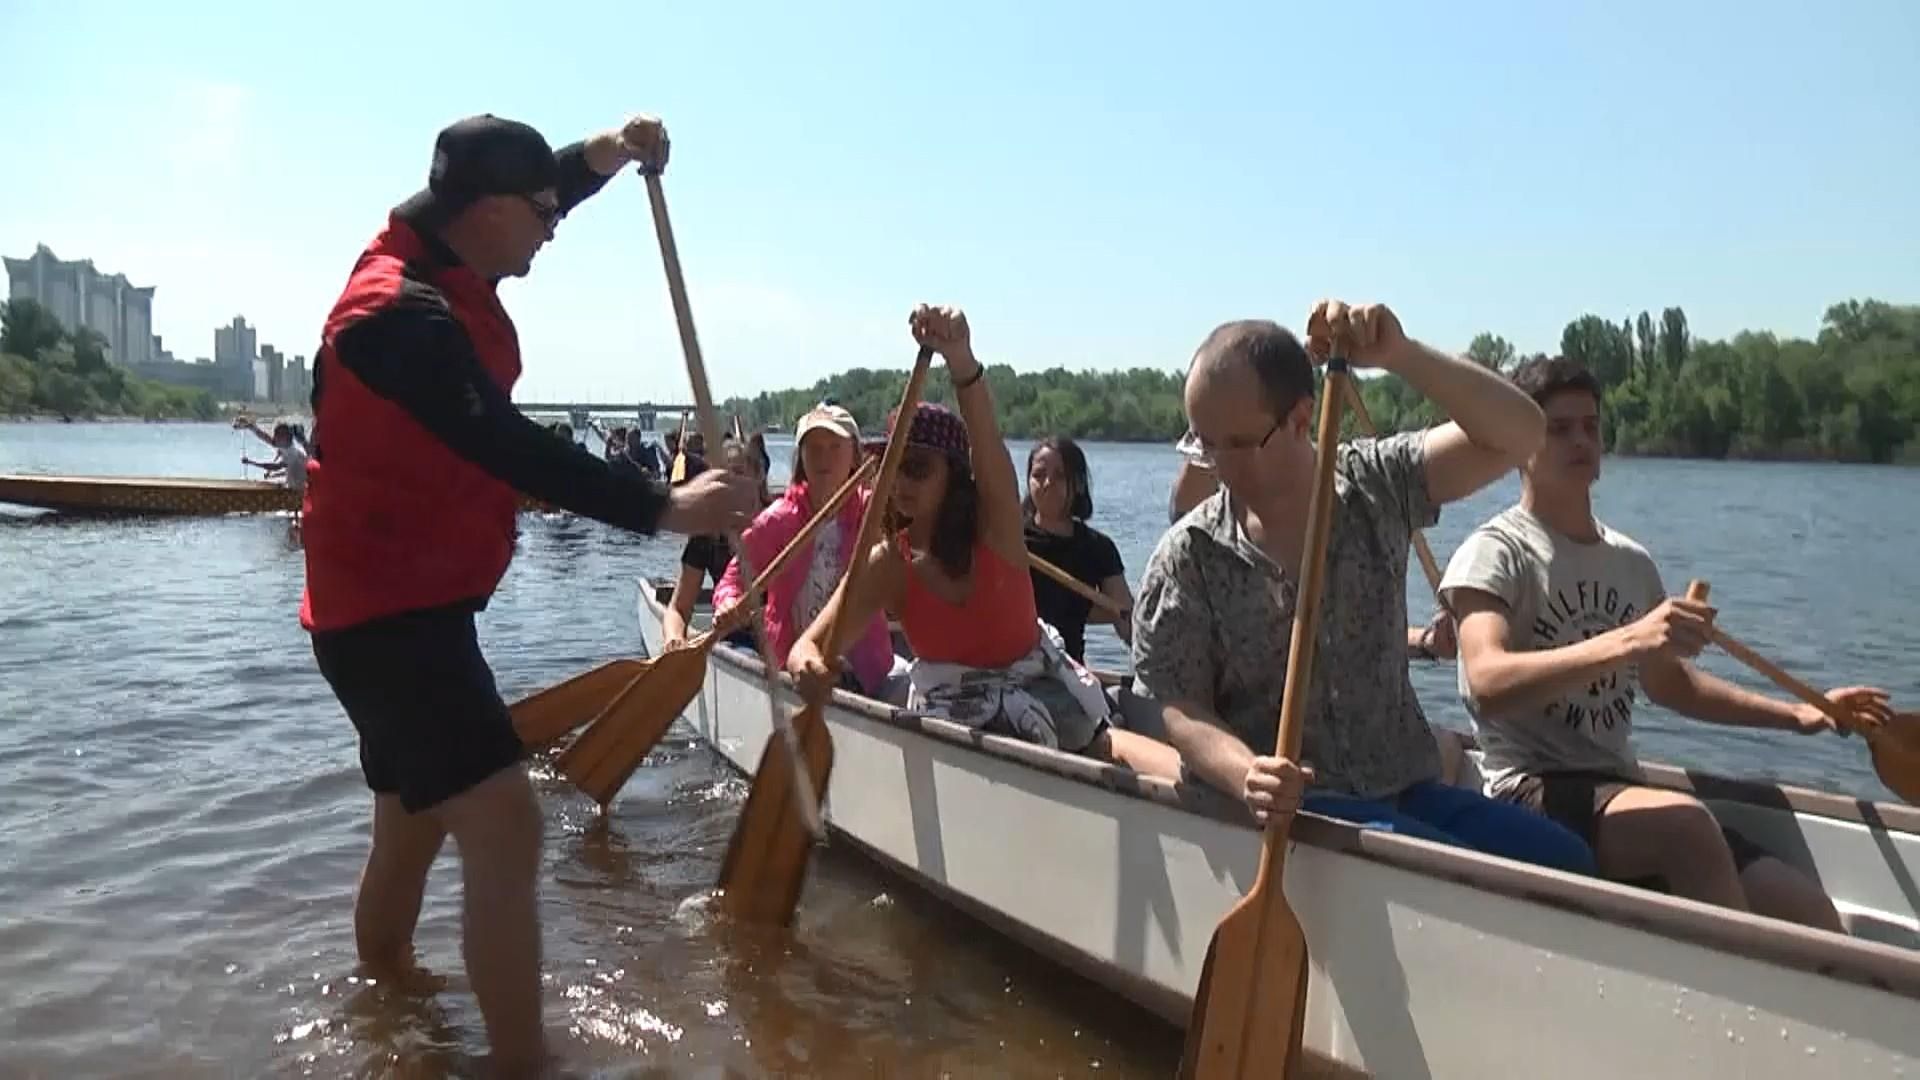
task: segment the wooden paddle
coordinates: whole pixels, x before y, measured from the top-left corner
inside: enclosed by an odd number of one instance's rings
[[[1127,611],[1116,599],[1094,589],[1063,569],[1036,554],[1028,552],[1028,561],[1032,567],[1094,605],[1116,616],[1126,615]]]
[[[1256,880],[1247,894],[1222,918],[1209,945],[1188,1028],[1181,1075],[1196,1080],[1288,1076],[1297,1066],[1303,1036],[1308,978],[1308,950],[1304,932],[1284,893],[1284,867],[1292,814],[1274,814],[1268,820]],[[1304,713],[1312,682],[1335,490],[1334,481],[1340,419],[1349,375],[1344,357],[1329,357],[1318,430],[1315,484],[1309,500],[1306,547],[1303,554],[1277,738],[1278,755],[1298,761],[1304,731]]]
[[[1412,546],[1438,603],[1451,612],[1440,595],[1442,574],[1436,559],[1422,530],[1414,529],[1411,536]],[[1368,436],[1377,436],[1377,430],[1370,417],[1358,385],[1350,378],[1345,381],[1347,405],[1352,411],[1359,429]]]
[[[802,745],[806,774],[794,776],[792,759],[769,744],[762,753],[749,795],[728,847],[720,875],[720,907],[738,920],[783,926],[791,924],[811,851],[810,837],[791,816],[786,788],[809,783],[814,791],[825,793],[832,772],[833,748],[822,704],[810,703],[792,720],[792,728]],[[930,349],[921,348],[904,391],[881,460],[880,469],[841,588],[842,601],[854,594],[866,571],[867,556],[877,541],[932,355]],[[826,627],[824,656],[841,657],[851,637],[864,629],[838,620]]]
[[[647,170],[644,174],[661,254],[694,395],[698,422],[711,454],[721,448],[721,431],[694,329],[690,307],[661,181],[657,170]],[[777,694],[778,672],[762,626],[755,622],[753,634],[765,674],[765,689],[776,734],[799,771],[802,747],[780,707]],[[790,785],[794,804],[807,831],[818,840],[825,837],[814,788],[803,782]],[[752,576],[748,553],[738,534],[730,533],[728,538],[744,576]],[[746,598],[752,605],[751,612],[757,613],[758,599],[751,594]],[[739,451],[744,455],[748,449],[742,444]]]
[[[824,522],[831,519],[877,467],[877,460],[868,457],[748,586],[726,621],[655,658],[614,660],[514,704],[510,710],[520,741],[530,749],[550,742],[590,719],[594,723],[560,756],[559,769],[578,788],[605,807],[704,684],[707,652],[752,613],[754,600],[783,572]]]
[[[682,413],[679,426],[679,433],[678,444],[681,448],[674,455],[669,467],[669,483],[676,484],[684,481],[686,472],[686,460],[685,445],[687,434],[687,414]]]
[[[538,749],[554,741],[595,716],[632,681],[650,670],[650,660],[624,658],[603,664],[513,703],[510,712],[516,733],[527,750]]]
[[[1712,640],[1725,651],[1790,694],[1827,715],[1842,732],[1860,733],[1867,742],[1876,773],[1886,787],[1910,803],[1920,804],[1920,733],[1915,730],[1916,722],[1908,718],[1896,718],[1894,725],[1862,724],[1844,708],[1714,625],[1711,629]],[[1711,589],[1707,581],[1696,579],[1690,582],[1686,597],[1691,601],[1705,602]]]

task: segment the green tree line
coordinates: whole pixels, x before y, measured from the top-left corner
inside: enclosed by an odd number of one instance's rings
[[[218,417],[217,403],[209,392],[141,379],[108,359],[106,339],[89,327],[70,334],[50,311],[30,299],[17,299],[0,305],[0,416],[42,413],[78,418],[106,415],[132,415],[150,419],[183,418],[210,420]]]
[[[1142,368],[1119,372],[1077,372],[1059,368],[1022,374],[1005,365],[991,365],[988,370],[1004,435],[1014,438],[1066,435],[1090,440],[1145,441],[1177,439],[1185,428],[1181,373]],[[900,401],[908,371],[856,368],[816,382],[812,387],[764,393],[750,399],[737,398],[726,401],[722,410],[737,413],[748,426],[774,425],[788,430],[812,406],[829,398],[851,411],[866,431],[882,431],[887,415]],[[954,405],[952,388],[944,378],[932,377],[923,384],[924,399]]]
[[[1603,433],[1610,450],[1627,455],[1883,462],[1920,459],[1920,306],[1851,300],[1829,307],[1814,340],[1747,331],[1724,341],[1696,340],[1680,306],[1615,322],[1590,313],[1573,320],[1563,330],[1558,353],[1586,364],[1604,385]],[[1059,369],[1023,374],[1001,364],[989,369],[1004,432],[1014,438],[1060,435],[1113,441],[1171,441],[1184,431],[1181,373],[1149,369],[1102,373]],[[813,386],[730,400],[725,406],[748,423],[789,428],[811,405],[830,397],[854,412],[866,429],[877,430],[905,387],[906,371],[860,368],[817,381]],[[1396,376],[1361,379],[1363,398],[1377,426],[1386,433],[1426,426],[1441,419],[1433,405]],[[1465,355],[1497,371],[1510,372],[1524,359],[1509,341],[1491,332],[1473,339]],[[951,389],[942,379],[927,381],[927,398],[951,404]]]

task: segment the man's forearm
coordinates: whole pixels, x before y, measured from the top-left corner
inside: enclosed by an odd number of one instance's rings
[[[1507,713],[1541,707],[1586,685],[1631,661],[1632,657],[1623,634],[1616,630],[1561,648],[1532,651],[1513,651],[1502,648],[1468,649],[1464,643],[1461,662],[1466,665],[1467,685],[1482,712]]]
[[[1472,361],[1444,354],[1411,339],[1390,369],[1435,404],[1456,424],[1476,447],[1523,460],[1539,447],[1545,432],[1544,416],[1538,406],[1512,382]]]
[[[1210,786],[1237,799],[1242,797],[1247,775],[1256,755],[1247,744],[1223,726],[1207,717],[1206,711],[1191,704],[1175,702],[1162,707],[1169,742],[1179,751],[1193,773]]]
[[[1732,726],[1779,729],[1796,728],[1799,722],[1795,705],[1744,689],[1704,671],[1689,663],[1680,663],[1684,677],[1673,690],[1655,699],[1657,703],[1695,719]]]

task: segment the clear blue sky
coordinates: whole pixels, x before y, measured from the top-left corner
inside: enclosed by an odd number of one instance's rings
[[[448,5],[429,16],[406,4],[72,4],[1,0],[0,252],[24,256],[39,242],[156,287],[156,326],[178,357],[211,355],[213,327],[242,312],[285,352],[311,354],[325,310],[388,207],[422,185],[435,131],[458,116],[487,110],[535,123],[556,145],[644,109],[666,117],[675,147],[666,188],[716,395],[800,385],[842,367],[910,364],[905,313],[922,298],[967,306],[982,356],[1022,367],[1179,367],[1220,320],[1262,314],[1295,326],[1318,295],[1389,301],[1414,335],[1452,349],[1490,328],[1525,350],[1554,349],[1565,321],[1589,310],[1616,319],[1678,302],[1702,336],[1756,327],[1809,336],[1827,304],[1852,296],[1920,301],[1920,4],[1910,0],[1810,3],[1405,4],[1150,6],[1020,4]],[[620,180],[568,220],[529,278],[502,287],[528,356],[520,399],[595,395],[684,400],[686,384],[641,184]]]

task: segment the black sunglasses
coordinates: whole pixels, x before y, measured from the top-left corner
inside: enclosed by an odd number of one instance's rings
[[[558,204],[547,204],[535,199],[532,195],[524,195],[520,196],[533,210],[537,217],[550,229],[554,228],[565,215]]]

